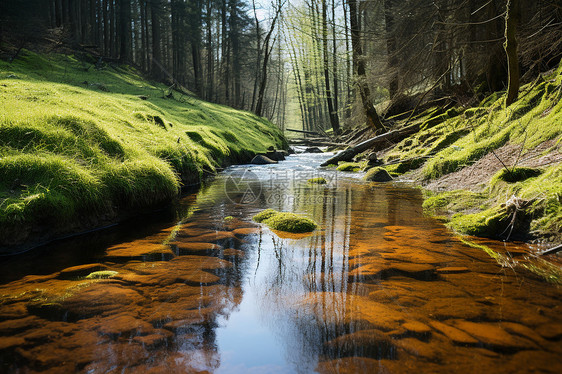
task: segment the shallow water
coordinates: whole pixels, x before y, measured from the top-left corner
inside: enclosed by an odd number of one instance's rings
[[[357,180],[361,175],[317,168],[326,155],[300,155],[274,166],[233,166],[196,194],[187,196],[170,209],[106,231],[53,244],[25,255],[0,259],[0,372],[156,372],[274,373],[437,372],[562,372],[562,321],[560,289],[513,263],[528,263],[527,246],[472,238],[469,242],[493,248],[511,261],[504,267],[480,249],[466,244],[435,220],[422,215],[420,190],[397,184],[368,184]],[[265,207],[302,213],[316,220],[321,227],[311,235],[286,235],[252,223],[251,217]],[[309,185],[306,179],[325,175],[328,185]],[[109,278],[89,279],[85,276],[97,271]]]

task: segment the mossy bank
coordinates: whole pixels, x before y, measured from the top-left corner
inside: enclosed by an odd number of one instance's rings
[[[23,50],[12,63],[0,61],[0,201],[0,250],[6,250],[30,245],[60,235],[94,227],[118,220],[123,214],[164,204],[178,195],[182,187],[200,183],[206,174],[212,174],[225,164],[247,162],[257,153],[266,151],[268,147],[284,148],[286,143],[281,132],[271,123],[250,113],[202,101],[188,92],[171,90],[164,85],[146,81],[131,67],[96,63],[85,56],[41,55]]]
[[[503,93],[496,93],[482,101],[477,107],[445,110],[434,108],[425,112],[414,120],[420,122],[422,131],[401,141],[389,150],[383,151],[379,155],[385,162],[385,167],[390,174],[403,180],[413,180],[424,186],[427,199],[424,206],[428,214],[448,217],[450,227],[461,233],[504,239],[516,239],[561,242],[562,236],[562,64],[557,70],[541,76],[534,81],[521,87],[518,100],[506,109]]]

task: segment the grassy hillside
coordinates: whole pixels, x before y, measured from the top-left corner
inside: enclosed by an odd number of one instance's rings
[[[168,200],[177,195],[182,185],[199,183],[205,173],[212,173],[224,163],[247,161],[254,153],[265,151],[269,146],[282,147],[286,145],[281,132],[271,123],[250,113],[202,101],[188,94],[169,90],[166,86],[145,81],[135,70],[125,66],[97,65],[85,56],[41,55],[23,51],[12,64],[0,61],[0,188],[0,247],[24,242],[34,238],[30,234],[48,226],[50,231],[70,231],[113,219],[121,212],[154,205]]]
[[[385,154],[385,160],[394,164],[386,166],[387,170],[395,175],[409,173],[407,179],[415,178],[422,181],[430,190],[424,207],[433,214],[444,214],[449,216],[451,227],[460,232],[473,235],[504,238],[510,237],[529,238],[535,237],[557,241],[561,240],[562,222],[562,64],[558,70],[541,77],[521,88],[518,101],[505,109],[503,94],[495,94],[487,98],[477,107],[462,111],[452,110],[442,113],[428,111],[422,118],[424,131],[404,140]]]

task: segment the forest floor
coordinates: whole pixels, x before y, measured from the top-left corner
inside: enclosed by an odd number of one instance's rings
[[[183,187],[199,184],[206,175],[211,175],[227,164],[247,162],[257,153],[264,152],[270,147],[278,149],[288,146],[281,131],[270,122],[253,114],[202,101],[189,92],[146,80],[134,68],[100,62],[88,55],[38,54],[23,49],[12,63],[0,60],[0,205],[0,251],[26,248],[58,236],[98,227],[121,220],[124,216],[161,206],[176,198]]]
[[[359,158],[375,151],[384,168],[399,181],[409,181],[423,187],[425,197],[424,208],[428,214],[441,218],[453,229],[460,233],[506,240],[521,240],[539,242],[550,245],[562,242],[562,64],[557,70],[544,74],[532,82],[521,87],[518,101],[505,109],[503,93],[495,93],[481,102],[479,106],[471,108],[431,108],[416,116],[409,124],[418,122],[422,130],[385,149],[373,149],[362,154]]]

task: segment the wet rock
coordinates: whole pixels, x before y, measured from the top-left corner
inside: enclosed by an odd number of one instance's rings
[[[186,226],[188,227],[184,226],[176,233],[177,238],[192,237],[213,233],[216,231],[214,230],[210,230],[207,228],[194,227]]]
[[[320,148],[316,147],[308,147],[302,152],[305,153],[324,153]]]
[[[300,308],[299,313],[309,313],[321,322],[324,315],[341,316],[342,320],[336,322],[342,324],[350,324],[354,326],[365,326],[365,328],[373,328],[385,332],[398,329],[406,319],[404,314],[398,310],[381,303],[376,302],[367,297],[325,292],[317,292],[309,295],[297,306]]]
[[[390,175],[385,169],[379,167],[375,167],[370,169],[369,170],[366,174],[363,179],[366,181],[377,182],[385,182],[392,181],[393,179]]]
[[[0,351],[3,351],[13,349],[22,345],[25,343],[25,339],[21,337],[6,336],[2,336],[0,339]]]
[[[254,235],[259,234],[261,230],[260,229],[259,227],[249,227],[245,228],[239,228],[232,231],[234,235],[239,236]]]
[[[536,343],[541,346],[546,346],[548,343],[536,332],[527,326],[512,322],[501,322],[501,328],[512,334],[518,335],[528,339]]]
[[[404,323],[400,326],[403,328],[408,332],[415,335],[427,336],[427,335],[431,334],[431,328],[425,324],[421,322],[417,321],[408,321]]]
[[[43,322],[35,316],[28,316],[28,317],[0,322],[0,335],[14,335],[23,331],[40,326]]]
[[[0,305],[0,321],[7,320],[16,319],[26,317],[28,313],[25,304],[22,302],[15,302],[10,304]]]
[[[426,359],[433,361],[437,361],[441,357],[440,352],[436,348],[434,344],[430,344],[426,343],[414,338],[403,338],[395,341],[396,346],[402,349],[409,354]]]
[[[146,348],[153,349],[151,348],[156,348],[165,344],[173,335],[169,330],[158,329],[155,333],[143,336],[137,336],[133,338],[133,342],[141,345]]]
[[[278,162],[271,159],[265,156],[261,155],[256,155],[251,161],[250,163],[253,164],[258,165],[277,164]]]
[[[457,344],[464,345],[473,345],[478,343],[478,340],[477,340],[465,332],[449,325],[436,321],[431,321],[429,324],[435,329],[440,332],[452,341]]]
[[[125,310],[138,304],[146,300],[136,291],[118,284],[100,281],[98,281],[85,288],[75,290],[74,293],[65,298],[60,301],[62,308],[69,313],[69,317],[74,318],[85,318],[96,315],[100,315],[108,311],[121,310]]]
[[[447,297],[435,298],[430,300],[424,305],[423,309],[426,310],[429,315],[438,320],[455,319],[464,319],[477,320],[486,316],[487,308],[483,305],[474,301],[473,299],[465,297],[455,297],[451,298]]]
[[[194,254],[199,253],[204,254],[211,251],[217,251],[223,248],[216,244],[210,243],[188,242],[187,243],[183,242],[176,242],[174,244],[178,250],[178,254]]]
[[[402,275],[416,279],[425,280],[431,280],[434,276],[434,266],[427,264],[403,263],[391,263],[384,260],[374,257],[370,258],[360,258],[358,262],[363,263],[367,262],[367,264],[356,268],[349,272],[349,277],[350,281],[359,281],[361,282],[384,279],[398,275]]]
[[[107,266],[99,263],[94,263],[90,264],[87,264],[70,267],[62,270],[57,278],[62,279],[71,279],[80,277],[84,277],[93,272],[105,270],[107,269]]]
[[[222,269],[233,266],[230,262],[213,257],[190,255],[186,255],[177,257],[169,261],[165,261],[127,264],[124,268],[132,272],[120,278],[128,282],[165,286],[175,283],[183,283],[193,285],[197,285],[208,284],[217,282],[221,279],[215,275],[204,270],[211,270]]]
[[[508,351],[512,350],[533,349],[537,348],[535,344],[523,338],[514,336],[508,333],[496,324],[488,323],[478,323],[461,320],[453,322],[456,327],[466,332],[477,339],[482,343],[488,346],[494,347],[495,349]]]
[[[557,340],[561,338],[562,338],[562,324],[560,323],[548,323],[537,327],[536,332],[542,336],[544,338],[550,340]]]
[[[470,272],[470,270],[468,268],[464,267],[444,267],[442,268],[435,269],[438,274],[453,274]]]
[[[228,248],[223,250],[223,256],[228,257],[243,257],[245,254],[245,252],[241,250],[239,250],[232,248]]]
[[[125,261],[135,259],[139,260],[168,259],[174,257],[174,254],[168,246],[160,244],[134,242],[136,243],[121,245],[112,247],[107,250],[104,258],[109,260],[118,261]]]
[[[275,161],[281,161],[285,160],[285,156],[289,154],[284,151],[275,150],[264,153],[258,154],[258,156],[264,156],[269,159]]]
[[[395,359],[397,354],[393,341],[386,335],[378,330],[371,329],[367,330],[363,330],[340,336],[327,342],[324,346],[333,354],[328,354],[328,356],[338,355],[343,356],[365,356],[379,359],[382,358]]]
[[[152,325],[147,322],[138,319],[129,314],[120,314],[102,319],[98,330],[100,334],[107,335],[115,337],[125,335],[129,336],[132,335],[144,335],[152,333],[154,329]]]
[[[389,373],[408,372],[403,362],[395,360],[383,359],[376,359],[365,357],[344,357],[342,358],[319,362],[315,370],[315,372],[322,374],[345,374],[368,373]]]
[[[207,243],[211,242],[215,242],[227,239],[232,239],[239,240],[232,232],[228,231],[216,231],[211,233],[203,234],[198,236],[182,238],[181,242],[185,243],[190,242],[203,242]]]

